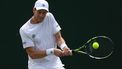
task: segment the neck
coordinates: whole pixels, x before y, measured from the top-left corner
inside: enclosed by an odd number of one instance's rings
[[[37,18],[32,17],[30,21],[31,21],[32,24],[37,24],[41,22],[36,19]]]

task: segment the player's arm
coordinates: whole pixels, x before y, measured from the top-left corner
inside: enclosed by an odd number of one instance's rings
[[[46,50],[37,50],[39,51],[35,50],[34,46],[35,47],[33,42],[31,38],[25,33],[23,29],[20,29],[20,35],[22,40],[23,46],[23,47],[26,51],[27,53],[32,59],[41,58],[45,57],[47,54],[46,55]]]
[[[26,47],[26,51],[29,56],[33,59],[43,58],[44,57],[50,55],[55,55],[59,57],[63,56],[63,54],[61,50],[59,49],[52,48],[44,50],[36,50],[32,47],[28,47],[27,49]]]
[[[20,33],[22,40],[23,46],[29,56],[33,59],[42,58],[49,55],[55,55],[60,57],[61,55],[62,57],[62,51],[58,49],[51,48],[44,50],[36,50],[33,42],[29,36],[28,38],[28,35],[21,29],[20,28]]]
[[[65,42],[62,36],[61,35],[60,31],[55,34],[56,41],[59,47],[61,48],[61,46],[64,42],[65,44]],[[63,46],[66,47],[67,47],[67,45]],[[63,50],[63,47],[62,48]]]
[[[61,35],[60,31],[55,34],[56,41],[59,47],[63,50],[64,54],[64,56],[67,55],[72,55],[71,50],[70,50],[65,42],[65,41]]]
[[[46,51],[47,50],[37,50],[39,51],[36,50],[32,47],[28,47],[27,49],[26,47],[26,51],[29,56],[33,59],[39,58],[43,58],[43,57],[47,56]]]

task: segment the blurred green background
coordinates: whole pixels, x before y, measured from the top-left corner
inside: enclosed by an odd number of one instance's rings
[[[114,52],[112,56],[104,60],[98,60],[92,59],[85,55],[75,55],[71,57],[63,57],[61,58],[63,63],[65,64],[66,69],[99,69],[103,69],[112,68],[110,69],[122,68],[120,64],[122,60],[121,50],[122,46],[121,47],[122,31],[122,24],[121,26],[122,20],[121,21],[122,17],[122,1],[120,0],[73,0],[46,0],[49,2],[50,8],[50,13],[51,11],[54,15],[57,21],[60,25],[62,28],[62,35],[65,39],[68,46],[72,49],[76,48],[83,44],[89,39],[94,36],[103,35],[107,36],[113,39],[114,42],[116,46]],[[33,14],[32,15],[32,10],[35,0],[1,0],[0,3],[0,21],[1,25],[0,30],[0,44],[1,42],[0,49],[0,69],[27,69],[27,55],[25,51],[26,50],[23,50],[19,33],[19,29]]]

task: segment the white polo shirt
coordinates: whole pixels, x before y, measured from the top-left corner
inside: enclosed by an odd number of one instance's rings
[[[56,33],[61,30],[60,26],[59,25],[52,14],[50,13],[51,12],[47,13],[45,18],[42,23],[35,24],[31,24],[30,21],[30,20],[25,23],[20,29],[20,34],[23,44],[23,48],[31,47],[31,46],[35,48],[37,50],[43,50],[51,48],[56,48],[57,46],[56,41],[54,35]],[[28,58],[29,56],[28,64],[28,68],[31,69],[62,69],[63,64],[62,63],[59,57],[58,57],[54,55],[50,55],[48,56],[47,56],[43,58],[35,59],[31,59],[29,55]]]

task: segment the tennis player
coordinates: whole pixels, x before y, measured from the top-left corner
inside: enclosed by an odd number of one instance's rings
[[[60,57],[72,55],[71,51],[66,44],[60,32],[61,28],[55,19],[52,13],[49,12],[49,6],[47,1],[43,0],[37,0],[35,3],[33,10],[33,15],[20,29],[20,35],[22,40],[23,46],[23,47],[26,51],[28,55],[28,69],[65,69],[63,64],[62,63],[60,59]],[[56,47],[59,46],[60,48],[60,49]]]

